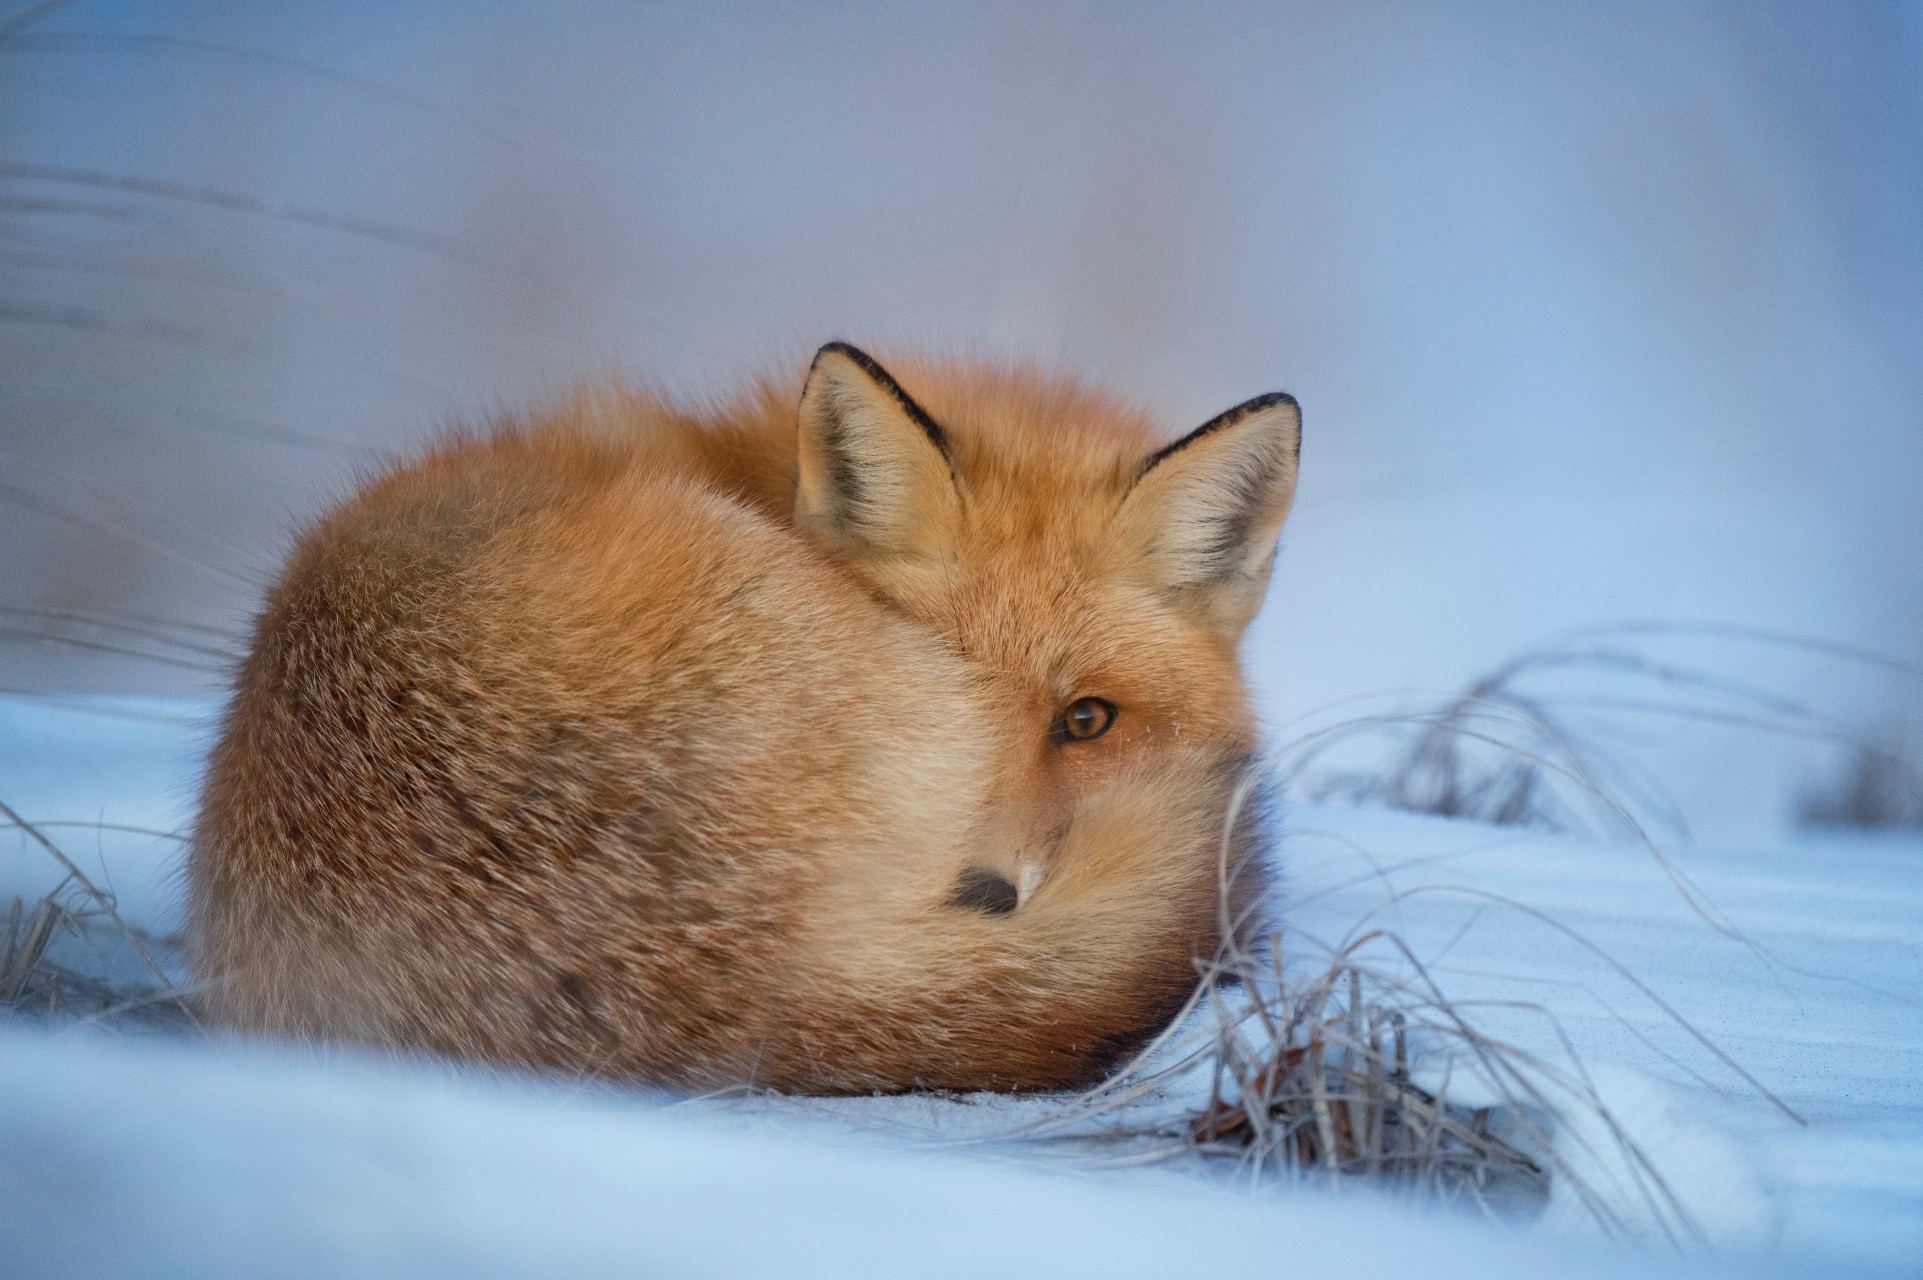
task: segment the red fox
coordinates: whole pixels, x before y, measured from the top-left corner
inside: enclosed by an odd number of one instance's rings
[[[1260,855],[1259,823],[1224,824],[1256,745],[1236,645],[1261,600],[1296,478],[1301,420],[1292,397],[1264,395],[1160,446],[1147,417],[1061,376],[969,364],[905,363],[900,381],[860,350],[836,342],[813,360],[798,402],[772,381],[705,417],[640,394],[585,399],[554,415],[447,442],[373,479],[302,535],[265,603],[210,765],[189,864],[191,933],[207,1014],[236,1029],[692,1087],[753,1083],[789,1090],[1046,1089],[1094,1083],[1170,1020],[1262,886],[1255,871],[1223,875]]]

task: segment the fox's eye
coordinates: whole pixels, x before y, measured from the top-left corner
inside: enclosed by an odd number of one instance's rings
[[[1116,714],[1116,706],[1104,699],[1093,697],[1086,697],[1078,700],[1065,709],[1054,725],[1052,735],[1058,743],[1090,740],[1102,736],[1113,724]]]

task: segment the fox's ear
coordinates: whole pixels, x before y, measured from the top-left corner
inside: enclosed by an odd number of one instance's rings
[[[1127,554],[1140,558],[1154,588],[1185,597],[1199,605],[1210,624],[1230,640],[1237,638],[1258,610],[1265,592],[1277,538],[1292,501],[1297,476],[1301,430],[1300,408],[1292,395],[1277,392],[1244,402],[1146,458],[1118,514],[1118,532]]]
[[[946,437],[939,426],[876,361],[852,345],[836,342],[820,348],[810,369],[799,411],[797,524],[831,549],[852,557],[941,556],[953,545],[960,504]]]

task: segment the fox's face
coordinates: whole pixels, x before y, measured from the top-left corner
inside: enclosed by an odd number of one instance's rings
[[[1297,475],[1301,417],[1293,397],[1275,394],[1250,400],[1163,447],[1146,418],[1072,384],[1025,373],[915,368],[901,382],[855,348],[833,343],[814,362],[802,403],[797,508],[799,524],[842,561],[868,589],[948,638],[986,677],[1019,730],[1010,739],[1022,777],[1047,779],[1064,802],[1165,748],[1200,746],[1245,751],[1253,746],[1252,725],[1235,649],[1260,604]]]

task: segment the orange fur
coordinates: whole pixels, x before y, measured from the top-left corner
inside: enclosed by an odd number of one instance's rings
[[[1059,377],[966,365],[904,365],[899,385],[859,352],[833,345],[818,356],[800,400],[771,381],[712,415],[693,415],[646,395],[588,397],[549,417],[450,442],[372,481],[304,534],[268,598],[208,775],[190,863],[192,934],[209,1014],[234,1028],[689,1085],[760,1084],[811,1090],[1058,1087],[1091,1081],[1168,1020],[1254,885],[1246,874],[1221,892],[1224,816],[1255,742],[1234,648],[1262,586],[1294,478],[1294,402],[1253,402],[1158,456],[1148,419]],[[1062,735],[1063,707],[1092,696],[1114,705],[1113,728],[1088,742]],[[988,906],[957,891],[974,875],[993,887]],[[1254,847],[1246,822],[1227,846],[1238,862]]]

